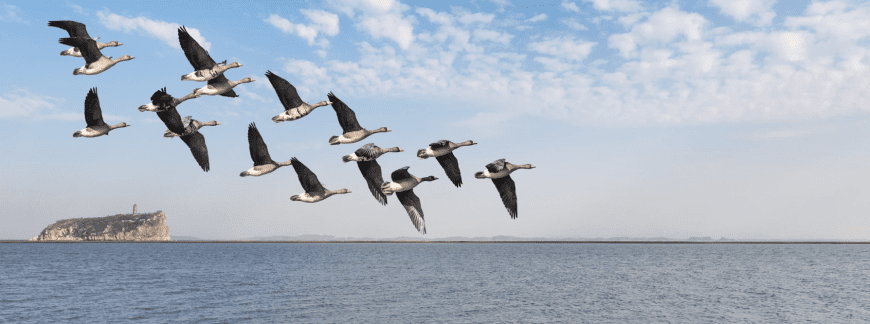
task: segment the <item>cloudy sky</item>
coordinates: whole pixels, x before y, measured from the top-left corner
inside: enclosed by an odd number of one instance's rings
[[[126,213],[135,202],[141,211],[165,211],[172,234],[227,239],[260,236],[313,234],[361,237],[419,236],[394,195],[384,207],[371,196],[356,166],[340,159],[367,142],[406,150],[379,158],[386,179],[392,170],[409,165],[411,174],[440,178],[415,189],[425,211],[428,237],[509,235],[525,237],[674,237],[704,236],[750,239],[870,239],[870,21],[870,2],[854,1],[699,0],[650,2],[630,0],[405,2],[365,0],[284,3],[268,1],[248,3],[211,1],[211,8],[181,3],[54,2],[50,5],[0,1],[0,36],[6,45],[0,91],[0,239],[29,239],[55,220]],[[179,98],[204,84],[179,79],[192,70],[179,46],[176,29],[183,24],[215,60],[243,63],[225,74],[231,81],[251,77],[257,81],[236,87],[239,98],[203,97],[181,104],[179,112],[203,121],[218,120],[222,125],[202,129],[209,147],[211,170],[203,173],[181,140],[161,138],[165,127],[154,113],[137,111],[159,87]],[[393,130],[351,145],[328,146],[328,138],[341,132],[333,109],[324,106],[301,120],[276,124],[269,120],[283,109],[264,74],[268,69],[293,83],[306,102],[322,101],[330,90],[351,107],[365,128],[388,127]],[[353,191],[312,205],[288,200],[303,191],[291,166],[262,177],[238,177],[252,165],[245,133],[250,122],[256,122],[275,161],[298,157],[330,189],[346,188]],[[87,25],[90,36],[124,45],[102,50],[106,56],[136,56],[97,76],[71,75],[85,60],[58,55],[69,47],[57,43],[67,32],[47,25],[48,20],[75,20]],[[500,157],[516,164],[532,163],[538,168],[514,172],[519,200],[519,219],[510,220],[491,181],[474,179],[474,172]],[[480,143],[456,151],[465,185],[454,188],[435,159],[417,160],[415,151],[439,139]],[[91,87],[97,87],[106,123],[126,122],[132,126],[98,138],[73,138],[71,133],[84,128],[83,100]]]

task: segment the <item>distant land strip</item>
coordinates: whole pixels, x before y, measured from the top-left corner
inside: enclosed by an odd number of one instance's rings
[[[335,241],[298,241],[290,240],[276,241],[254,240],[197,240],[143,241],[74,241],[70,240],[46,241],[12,240],[0,240],[0,243],[304,243],[308,244],[313,243],[469,243],[486,244],[495,243],[499,244],[504,243],[516,243],[551,244],[556,243],[579,244],[870,244],[870,241],[730,241],[722,242],[712,241],[708,242],[700,241],[425,241],[403,240],[357,240]]]

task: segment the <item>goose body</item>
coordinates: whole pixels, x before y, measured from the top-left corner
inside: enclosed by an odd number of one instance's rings
[[[390,132],[391,130],[386,127],[382,127],[374,130],[368,130],[361,127],[357,120],[354,112],[331,92],[328,94],[328,98],[337,115],[339,123],[343,130],[343,134],[339,136],[332,136],[329,140],[330,145],[348,144],[358,142],[373,134],[383,132]]]
[[[96,137],[104,135],[109,135],[110,130],[131,126],[123,122],[112,126],[106,124],[103,120],[97,92],[97,88],[92,88],[86,96],[84,113],[87,127],[74,133],[72,137]]]
[[[470,140],[459,143],[454,143],[448,140],[441,140],[434,143],[432,143],[425,149],[418,150],[417,155],[420,159],[426,159],[430,157],[435,157],[444,170],[451,182],[457,187],[461,187],[462,183],[458,160],[452,152],[460,147],[478,144]]]
[[[217,64],[213,67],[209,69],[198,70],[182,76],[181,79],[183,81],[195,81],[202,82],[211,80],[217,77],[222,75],[225,71],[232,68],[240,67],[243,65],[237,62],[234,62],[228,65],[227,65],[224,60],[223,64]]]
[[[87,75],[95,75],[103,72],[120,62],[134,59],[135,57],[129,55],[125,55],[117,59],[113,59],[110,57],[103,56],[97,47],[96,42],[92,39],[81,37],[73,37],[69,38],[62,38],[58,41],[63,44],[73,46],[79,48],[86,62],[84,66],[73,71],[73,75],[78,75],[82,74]]]
[[[67,31],[70,37],[81,37],[91,39],[95,41],[99,39],[99,37],[91,38],[88,33],[84,24],[78,22],[66,20],[68,21],[49,21],[48,26],[61,28]],[[62,56],[84,57],[78,47],[71,47],[70,49],[60,52],[61,57]],[[108,43],[96,42],[97,48],[101,50],[106,47],[115,47],[124,45],[116,41],[112,41]]]
[[[218,65],[210,56],[208,52],[188,33],[185,26],[178,27],[178,36],[180,45],[184,52],[186,57],[194,70],[193,75],[202,70],[202,77],[212,77],[208,80],[208,86],[198,89],[194,89],[195,94],[198,90],[207,95],[219,95],[233,98],[239,96],[231,89],[239,83],[232,84],[222,73],[211,76],[212,73]],[[245,82],[252,82],[254,79],[244,78],[251,80]],[[185,80],[183,75],[182,80]]]
[[[191,118],[189,123],[186,127],[175,107],[169,106],[164,109],[156,111],[157,115],[164,123],[171,132],[179,136],[183,142],[187,145],[198,164],[205,172],[209,171],[210,167],[207,148],[204,136],[199,131],[198,125],[203,126],[197,121]]]
[[[271,119],[276,123],[287,121],[291,121],[299,119],[311,113],[315,109],[332,103],[327,101],[322,101],[315,104],[311,105],[301,99],[295,87],[289,82],[277,75],[267,70],[266,74],[278,97],[285,111]]]
[[[153,94],[151,98],[151,102],[145,105],[142,105],[137,109],[141,112],[150,111],[155,112],[158,110],[163,109],[170,106],[174,108],[183,102],[189,99],[195,98],[199,98],[201,96],[194,93],[189,94],[181,98],[177,98],[173,97],[166,92],[166,88],[164,87]]]
[[[382,184],[382,191],[388,195],[395,193],[401,204],[402,204],[414,225],[419,232],[426,234],[424,215],[419,197],[413,192],[413,188],[425,181],[433,181],[438,179],[433,176],[429,176],[421,178],[411,175],[408,171],[409,167],[408,166],[395,170],[391,175],[392,182]]]
[[[296,172],[301,185],[305,191],[305,193],[289,197],[293,201],[300,201],[309,203],[313,203],[321,201],[333,195],[350,193],[350,191],[346,189],[341,189],[334,191],[328,190],[324,188],[317,178],[315,174],[297,159],[293,156],[291,159],[291,164]]]
[[[204,87],[192,90],[195,95],[201,95],[218,96],[216,95],[227,96],[224,94],[232,92],[234,87],[238,85],[243,83],[254,82],[255,80],[249,77],[247,77],[237,81],[229,81],[217,83],[212,83],[213,79]],[[239,97],[236,95],[232,97]]]
[[[384,182],[382,176],[381,168],[376,159],[382,155],[389,152],[403,152],[403,150],[397,147],[387,149],[383,149],[378,147],[372,143],[369,143],[360,148],[353,153],[342,158],[345,163],[352,161],[356,161],[359,169],[365,180],[373,196],[383,205],[387,205],[387,198],[381,187]]]
[[[292,164],[292,160],[284,162],[275,162],[270,156],[266,145],[254,123],[250,123],[248,130],[249,153],[254,163],[253,167],[245,171],[240,174],[241,177],[250,176],[261,176],[272,172],[283,166],[287,166]]]
[[[204,126],[216,126],[221,124],[218,121],[202,122],[191,118],[191,116],[188,116],[182,119],[182,120],[185,125],[185,132],[190,133],[194,131],[197,131]],[[164,138],[171,138],[176,137],[180,135],[167,129],[164,133]]]
[[[482,179],[491,178],[498,191],[504,205],[512,219],[518,218],[517,203],[517,198],[515,184],[513,180],[510,176],[511,173],[519,169],[532,169],[536,167],[530,164],[515,165],[505,161],[505,159],[500,159],[486,165],[485,171],[475,173],[475,178]]]

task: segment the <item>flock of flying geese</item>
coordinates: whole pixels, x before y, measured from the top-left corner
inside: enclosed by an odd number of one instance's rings
[[[140,112],[154,111],[168,128],[163,136],[168,138],[179,137],[189,148],[196,161],[204,171],[209,171],[209,161],[205,138],[200,132],[201,127],[221,125],[217,121],[201,122],[189,117],[181,118],[176,107],[184,101],[204,95],[238,97],[233,88],[240,84],[254,81],[251,77],[232,82],[223,75],[226,70],[243,66],[238,63],[215,62],[183,26],[178,29],[179,43],[194,71],[181,77],[183,81],[207,82],[206,87],[198,88],[181,98],[176,98],[168,94],[165,87],[152,93],[151,102],[138,108]],[[426,234],[424,216],[419,197],[413,193],[413,188],[425,181],[438,180],[433,176],[419,178],[409,173],[407,166],[391,172],[391,182],[383,181],[381,168],[376,159],[389,152],[404,152],[398,147],[384,149],[370,143],[341,158],[345,163],[355,161],[373,196],[383,205],[387,205],[387,196],[395,193],[418,231]],[[384,127],[368,131],[358,123],[354,111],[331,92],[327,94],[327,100],[311,105],[301,99],[294,85],[268,70],[266,74],[285,110],[271,119],[276,123],[303,118],[319,107],[330,105],[335,109],[343,134],[329,138],[329,145],[349,144],[359,142],[373,134],[392,131]],[[336,194],[350,193],[348,189],[327,190],[318,180],[315,174],[295,157],[285,162],[276,162],[271,158],[266,144],[253,121],[248,128],[249,152],[255,166],[240,174],[241,177],[266,175],[283,166],[293,166],[305,193],[290,197],[291,201],[318,202]],[[49,21],[48,25],[66,30],[70,37],[60,39],[59,43],[73,47],[60,53],[65,56],[84,57],[86,64],[74,70],[73,75],[95,75],[103,72],[120,62],[135,59],[129,54],[116,59],[102,55],[101,49],[123,45],[116,41],[101,43],[89,36],[84,24],[73,21]],[[486,170],[475,173],[475,178],[482,179],[490,178],[494,183],[511,218],[517,218],[517,199],[515,185],[509,174],[516,170],[536,168],[530,164],[516,165],[500,159],[486,165]],[[453,151],[461,147],[478,144],[470,140],[459,143],[441,139],[416,153],[420,159],[435,157],[452,183],[458,188],[462,185],[459,163]],[[123,122],[112,126],[106,124],[103,120],[96,87],[92,88],[85,98],[85,120],[88,127],[74,133],[72,137],[96,137],[109,134],[111,130],[131,126]]]

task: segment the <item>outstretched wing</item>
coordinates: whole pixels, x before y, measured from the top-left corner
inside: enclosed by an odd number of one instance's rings
[[[286,80],[267,70],[266,75],[276,92],[279,99],[285,110],[289,110],[301,106],[303,102],[294,86]]]
[[[375,159],[370,161],[365,161],[357,162],[358,167],[366,181],[369,188],[373,196],[383,205],[387,205],[387,197],[383,192],[381,186],[384,182],[382,176],[382,172],[380,166]]]
[[[65,20],[61,21],[49,21],[48,26],[61,28],[67,31],[70,37],[81,37],[91,39],[87,32],[86,27],[84,24],[74,21]]]
[[[178,36],[181,48],[182,48],[189,62],[193,67],[196,72],[196,70],[211,69],[217,64],[210,56],[206,50],[188,33],[185,26],[178,27]]]
[[[435,150],[446,147],[450,147],[449,146],[450,141],[446,140],[440,140],[430,144],[431,149]]]
[[[420,233],[426,234],[425,223],[424,217],[419,197],[416,196],[412,189],[407,191],[397,192],[396,195],[400,202],[406,210],[412,222]]]
[[[454,154],[451,152],[444,155],[436,157],[437,160],[444,170],[446,174],[451,181],[457,187],[461,187],[462,183],[460,171],[458,161]]]
[[[171,132],[181,135],[184,134],[186,130],[183,124],[182,118],[180,116],[175,107],[169,106],[163,109],[156,112],[158,116],[164,123]]]
[[[364,145],[354,152],[355,155],[359,157],[364,157],[370,160],[374,160],[378,157],[379,149],[377,146],[372,143]]]
[[[503,170],[505,166],[505,159],[500,159],[486,165],[487,170],[491,173],[495,173],[499,172]]]
[[[331,103],[337,115],[338,121],[342,128],[344,133],[346,133],[354,131],[358,131],[363,129],[359,124],[355,116],[354,112],[331,92],[328,92],[328,98]]]
[[[95,62],[103,56],[98,48],[95,40],[89,38],[79,37],[73,37],[69,38],[62,38],[58,41],[62,44],[79,48],[87,64]]]
[[[267,146],[264,141],[254,123],[250,123],[248,130],[248,138],[250,155],[254,163],[254,166],[269,164],[272,162],[268,151]]]
[[[393,182],[397,182],[402,180],[407,179],[412,177],[412,175],[408,172],[409,166],[405,166],[392,172],[391,177],[391,178]]]
[[[208,153],[204,136],[197,131],[190,134],[186,135],[180,137],[190,149],[191,152],[197,162],[202,169],[207,172],[210,168],[209,163]]]
[[[515,183],[509,175],[504,177],[492,179],[500,195],[504,205],[506,208],[512,219],[514,219],[518,217],[517,208],[517,198],[516,194]]]
[[[84,113],[86,122],[88,127],[100,126],[105,124],[102,117],[101,109],[97,92],[97,87],[90,89],[90,90],[86,97],[85,104],[85,108]]]
[[[307,193],[321,192],[325,191],[324,187],[321,184],[314,173],[303,164],[299,160],[294,157],[291,157],[292,165],[298,176],[301,185],[306,192]]]
[[[207,82],[207,84],[216,86],[216,85],[225,83],[229,83],[229,80],[222,74],[212,79]],[[234,98],[239,96],[234,92],[234,90],[233,89],[229,89],[229,90],[219,95]]]

